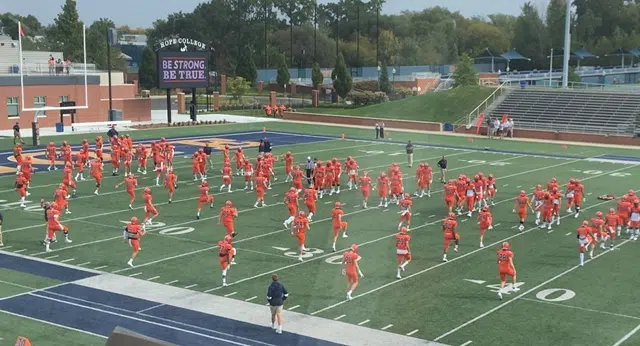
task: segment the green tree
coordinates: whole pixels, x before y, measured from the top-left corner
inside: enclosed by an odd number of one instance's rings
[[[340,97],[344,99],[348,94],[351,90],[353,86],[353,81],[351,76],[347,68],[345,63],[344,56],[339,52],[334,69],[332,73],[333,86]]]
[[[324,75],[323,75],[319,64],[317,62],[313,64],[312,69],[312,79],[313,87],[317,89],[319,85],[322,85],[324,80]]]
[[[241,47],[238,58],[236,65],[235,76],[242,77],[251,84],[255,83],[257,76],[257,71],[252,52],[252,50],[249,46]]]
[[[473,64],[474,64],[473,60],[468,54],[463,54],[459,59],[454,72],[452,76],[454,80],[454,87],[478,85],[478,75],[474,68]]]
[[[580,76],[576,73],[575,68],[576,67],[570,67],[568,73],[568,82],[580,83],[582,80]]]
[[[25,36],[30,37],[37,35],[41,35],[43,31],[43,27],[39,20],[33,15],[23,16],[7,12],[0,14],[0,27],[5,34],[16,40],[18,39],[18,22],[20,22]]]
[[[283,54],[279,54],[278,59],[278,63],[277,76],[276,81],[278,85],[283,86],[290,83],[290,76],[286,62],[285,55]]]
[[[521,14],[517,19],[515,27],[514,38],[512,45],[519,53],[526,57],[531,58],[534,64],[539,64],[544,66],[546,62],[546,57],[548,54],[548,44],[545,33],[545,26],[536,7],[531,2],[527,2],[523,5]]]
[[[143,51],[140,65],[138,74],[139,76],[140,86],[145,89],[153,89],[156,85],[156,59],[155,54],[151,47],[147,46]]]
[[[565,22],[566,14],[566,6],[567,0],[551,0],[548,5],[546,15],[546,26],[549,37],[550,47],[557,49],[563,47],[564,41]]]
[[[378,80],[379,86],[379,90],[383,92],[388,94],[391,92],[392,88],[391,82],[390,82],[388,73],[388,69],[386,63],[383,63],[380,74],[379,81]]]
[[[83,23],[80,21],[75,0],[65,0],[62,10],[54,20],[54,25],[47,31],[47,38],[51,43],[53,49],[62,51],[65,59],[69,59],[73,61],[83,61]]]
[[[229,80],[228,85],[229,91],[235,100],[238,100],[250,90],[250,83],[242,77],[236,77]]]
[[[105,70],[108,68],[107,49],[106,37],[108,28],[115,28],[115,24],[109,19],[101,18],[92,23],[87,32],[87,63],[94,63],[98,69]],[[123,57],[119,48],[113,45],[110,50],[111,64],[111,69],[118,71],[126,71],[128,66],[126,61]]]

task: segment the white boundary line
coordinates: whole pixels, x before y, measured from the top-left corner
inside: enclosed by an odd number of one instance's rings
[[[632,336],[639,330],[640,330],[640,323],[639,325],[635,327],[635,328],[625,335],[614,344],[613,346],[618,346],[625,342],[627,340]]]
[[[580,265],[575,265],[568,269],[543,282],[513,298],[508,300],[497,306],[487,311],[451,330],[435,338],[434,341],[438,341],[479,320],[508,305],[516,301],[550,283],[568,274],[581,267]],[[585,261],[585,265],[586,264],[600,257],[601,256],[613,252],[611,251],[606,251],[600,253],[594,257]],[[618,248],[631,241],[627,239],[613,248]]]
[[[108,339],[108,337],[106,336],[71,327],[60,324],[55,323],[31,317],[18,314],[4,310],[0,310],[0,313],[3,313],[17,317],[22,318],[33,321],[49,325],[56,327],[65,329],[97,337],[104,339]]]
[[[576,306],[541,300],[539,299],[528,298],[524,297],[522,300],[534,302],[544,304],[561,307],[584,311],[608,315],[637,320],[640,320],[640,317],[610,312],[599,310],[587,308]]]

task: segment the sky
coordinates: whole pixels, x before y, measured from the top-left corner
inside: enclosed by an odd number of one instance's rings
[[[131,27],[150,27],[157,18],[165,18],[168,14],[181,11],[190,12],[203,0],[181,0],[175,1],[141,0],[110,0],[106,1],[96,0],[77,0],[79,13],[82,20],[89,24],[95,20],[104,17],[112,19],[118,25],[127,25]],[[418,11],[428,7],[439,6],[447,7],[450,11],[458,11],[467,17],[477,15],[484,16],[494,13],[502,13],[516,15],[520,12],[520,8],[527,0],[391,0],[387,0],[383,9],[383,13],[396,13],[406,10],[414,10]],[[46,24],[52,23],[53,19],[59,12],[65,0],[37,0],[15,1],[6,0],[0,2],[0,13],[9,12],[25,15],[31,14],[37,17],[42,22]],[[548,0],[530,0],[535,4],[545,8]],[[319,0],[319,3],[327,3],[331,0]],[[136,6],[132,6],[133,2]]]

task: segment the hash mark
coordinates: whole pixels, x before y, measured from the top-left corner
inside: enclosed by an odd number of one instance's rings
[[[98,270],[108,267],[107,265],[103,265],[105,266],[101,266],[94,268],[94,270]]]
[[[245,299],[245,301],[249,301],[253,300],[257,298],[257,296],[255,296]]]
[[[84,266],[89,264],[92,262],[87,262],[79,264],[76,266]]]
[[[473,341],[470,340],[466,342],[461,345],[462,346],[466,346],[472,343]]]
[[[382,328],[381,329],[381,330],[385,330],[392,327],[393,325],[394,324],[390,324]]]
[[[460,222],[464,222],[463,223],[467,221],[469,219],[464,219]]]
[[[501,225],[501,223],[497,223],[499,224],[495,224],[494,227],[497,227]]]
[[[547,232],[548,234],[553,232],[553,230],[550,230]]]
[[[514,229],[518,227],[518,225],[515,225],[510,228],[513,229]]]
[[[185,289],[189,289],[193,287],[197,286],[197,284],[191,284],[193,285],[189,285],[184,287]]]
[[[47,260],[59,257],[59,255],[55,255],[51,256],[44,258]]]
[[[288,309],[290,311],[298,308],[299,307],[301,306],[299,305],[294,305],[296,306],[292,306],[292,307]]]
[[[62,263],[70,262],[75,260],[75,258],[70,258],[65,260],[59,261]]]
[[[570,232],[565,235],[568,236],[572,234],[571,232]]]
[[[419,213],[416,213],[412,215],[417,216],[421,214]]]
[[[276,197],[280,195],[279,194],[273,194],[272,197]]]
[[[418,332],[420,330],[416,329],[406,334],[408,336],[410,336]]]
[[[25,251],[28,249],[23,249],[19,250],[13,252],[15,253],[20,253]]]
[[[159,278],[161,276],[157,276],[147,279],[149,281],[153,281]]]
[[[180,280],[175,280],[165,283],[165,285],[170,285],[175,283],[179,281]]]
[[[359,323],[358,322],[358,326],[360,326],[365,324],[371,321],[367,319],[368,320],[363,321]]]
[[[333,319],[334,320],[339,320],[347,316],[344,314],[342,315],[341,315]]]
[[[3,249],[1,250],[5,250],[11,248],[13,247],[11,246],[6,246],[1,248]]]
[[[139,273],[135,273],[128,276],[130,277],[134,277],[142,274],[142,272],[137,272]]]
[[[504,184],[503,187],[506,187],[510,184]]]
[[[519,185],[518,184],[517,188],[521,188],[523,186]]]
[[[224,297],[229,297],[234,295],[238,293],[237,292],[234,292],[224,295]]]

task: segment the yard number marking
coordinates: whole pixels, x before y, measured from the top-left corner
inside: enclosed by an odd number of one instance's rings
[[[150,231],[159,230],[158,234],[167,235],[181,235],[193,232],[196,229],[192,227],[167,227],[167,223],[156,222],[151,225],[145,227]],[[130,222],[121,220],[120,222],[126,225]]]
[[[500,290],[500,284],[493,284],[485,286],[492,289],[491,292],[498,293]],[[508,290],[505,290],[501,293],[509,295],[512,291],[509,289],[512,287],[511,284],[507,284],[506,286],[505,284],[505,288],[508,288]],[[519,288],[526,283],[524,282],[516,282],[515,287],[518,288]]]
[[[484,160],[460,160],[472,164],[486,164],[492,166],[504,166],[512,164],[510,162],[496,161],[490,161],[488,162]]]
[[[344,255],[336,255],[325,259],[326,264],[327,263],[330,264],[342,264],[343,256]]]
[[[302,257],[304,259],[308,259],[314,257],[314,255],[319,255],[324,253],[324,250],[319,249],[315,248],[309,248],[304,251],[303,250]],[[298,251],[287,251],[290,249],[286,248],[272,247],[278,250],[283,251],[284,256],[295,258],[299,258],[299,254]]]
[[[377,155],[375,154],[384,154],[384,151],[373,151],[361,150],[359,151],[367,154]]]
[[[536,294],[536,298],[544,301],[551,302],[560,302],[569,300],[575,297],[577,295],[574,291],[567,289],[561,289],[554,288],[550,289],[546,289],[541,291]],[[554,295],[554,293],[558,293],[563,292],[561,295],[554,298],[547,298],[551,295]]]
[[[578,170],[574,170],[572,171],[588,175],[599,175],[603,174],[603,171],[597,170],[588,170],[582,171]],[[614,173],[608,174],[608,176],[613,177],[627,177],[632,175],[631,173],[625,172],[612,172]]]

